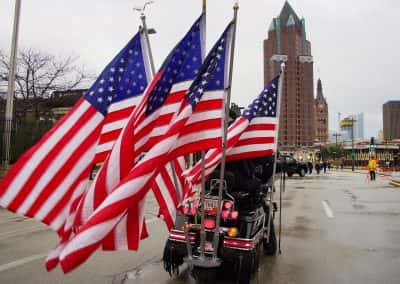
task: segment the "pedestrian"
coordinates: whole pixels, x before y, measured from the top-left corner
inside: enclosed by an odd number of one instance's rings
[[[319,175],[321,168],[321,164],[317,162],[315,166],[316,171],[318,175]]]
[[[326,172],[327,166],[327,162],[325,161],[323,161],[323,168],[325,174]]]
[[[371,181],[376,179],[376,175],[377,161],[375,157],[376,156],[371,156],[370,160],[368,162],[368,168],[370,176]]]
[[[313,166],[313,165],[311,161],[308,161],[307,166],[308,164],[308,168],[309,174],[312,174]]]

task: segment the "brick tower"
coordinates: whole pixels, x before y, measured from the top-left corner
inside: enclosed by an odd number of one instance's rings
[[[315,123],[313,87],[313,58],[311,54],[311,44],[306,37],[305,20],[299,18],[291,6],[288,1],[286,1],[280,15],[272,20],[268,33],[268,37],[264,42],[264,83],[269,82],[273,77],[277,75],[280,69],[280,61],[286,61],[286,65],[285,80],[282,95],[280,122],[279,141],[282,149],[295,149],[304,146],[312,146],[315,139]]]

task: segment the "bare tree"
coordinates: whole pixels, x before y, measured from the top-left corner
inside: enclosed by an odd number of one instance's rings
[[[15,87],[15,98],[23,101],[25,106],[35,111],[35,114],[39,114],[38,104],[43,99],[49,98],[54,91],[63,91],[72,89],[77,87],[90,77],[85,71],[83,67],[77,65],[78,57],[70,56],[62,58],[40,51],[33,49],[23,49],[18,53]],[[4,55],[4,52],[0,51],[0,80],[8,80],[9,66],[9,61],[8,57]]]

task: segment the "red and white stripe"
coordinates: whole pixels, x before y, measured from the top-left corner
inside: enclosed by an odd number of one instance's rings
[[[140,102],[142,98],[142,94],[138,96],[132,97],[115,103],[111,105],[108,110],[108,114],[104,122],[104,125],[101,131],[101,135],[99,141],[96,151],[95,163],[100,163],[104,161],[107,156],[110,152],[122,129],[129,119],[129,115],[133,112],[135,108]]]
[[[253,158],[265,156],[273,153],[276,149],[276,127],[277,119],[269,117],[259,117],[255,118],[250,122],[244,117],[241,116],[228,128],[227,145],[226,153],[228,161],[232,160]],[[205,177],[207,178],[221,162],[222,154],[222,148],[216,148],[207,152],[205,159]],[[183,173],[183,174],[189,183],[185,186],[191,187],[190,186],[198,185],[201,181],[201,160],[195,166]]]
[[[184,157],[180,157],[167,164],[161,170],[153,182],[152,189],[159,205],[159,216],[164,220],[166,224],[168,229],[170,230],[174,227],[176,216],[176,211],[178,207],[184,199],[185,195],[182,174],[186,167],[185,168],[186,163]]]
[[[22,156],[10,170],[1,182],[0,195],[0,206],[17,213],[37,219],[48,225],[56,231],[61,231],[69,212],[70,200],[76,190],[81,191],[85,188],[92,165],[95,150],[104,118],[102,114],[84,99],[80,99],[70,112],[61,120],[35,145]]]

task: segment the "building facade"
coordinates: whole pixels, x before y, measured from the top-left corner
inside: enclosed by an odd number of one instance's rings
[[[396,101],[389,101],[383,105],[383,133],[384,139],[389,141],[395,139],[400,139],[400,101],[398,100]]]
[[[265,84],[279,74],[281,61],[285,61],[286,65],[285,74],[285,80],[283,85],[281,105],[280,119],[279,142],[282,147],[295,148],[303,146],[312,146],[315,140],[315,123],[313,85],[313,58],[311,54],[311,43],[306,39],[305,19],[300,19],[289,3],[286,1],[280,15],[272,20],[268,33],[268,37],[264,42],[264,80]]]
[[[328,105],[326,100],[323,94],[322,85],[322,83],[320,79],[318,79],[317,88],[317,96],[315,100],[315,123],[316,127],[315,132],[316,136],[316,140],[321,143],[325,144],[327,143],[329,139],[328,114]]]

